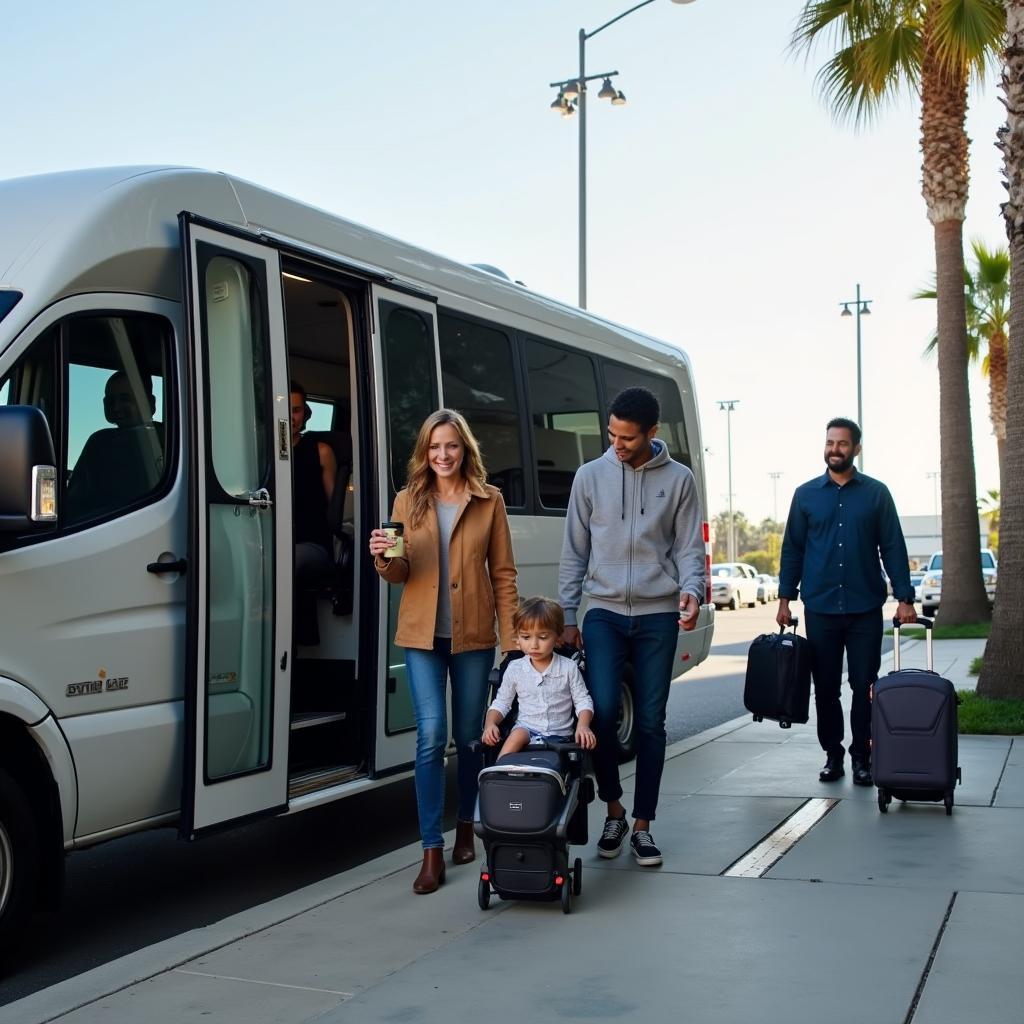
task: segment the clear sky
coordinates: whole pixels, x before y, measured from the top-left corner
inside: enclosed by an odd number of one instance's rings
[[[932,472],[939,468],[937,369],[920,355],[934,329],[934,304],[909,299],[934,273],[933,238],[921,197],[917,102],[909,99],[861,133],[834,123],[813,91],[819,58],[807,64],[786,51],[800,0],[657,0],[587,42],[588,73],[616,70],[628,105],[613,108],[593,93],[588,116],[589,306],[596,312],[685,347],[694,364],[706,447],[710,513],[728,505],[726,419],[715,400],[738,399],[732,419],[733,505],[755,521],[776,511],[771,472],[779,472],[777,511],[783,517],[795,485],[822,471],[824,424],[833,415],[856,415],[855,324],[838,313],[859,282],[873,314],[862,321],[865,471],[886,481],[904,515],[933,512]],[[313,0],[289,5],[253,0],[185,1],[156,5],[98,0],[47,5],[0,0],[4,30],[0,85],[5,96],[0,178],[77,167],[165,162],[228,171],[466,262],[492,262],[537,291],[576,301],[577,124],[547,109],[556,92],[547,83],[576,74],[578,28],[593,29],[631,6],[629,0],[373,0]],[[971,99],[972,181],[965,236],[1005,245],[998,204],[1005,198],[994,140],[1003,112],[994,81]],[[971,371],[978,492],[997,486],[996,452],[987,415],[987,383]]]

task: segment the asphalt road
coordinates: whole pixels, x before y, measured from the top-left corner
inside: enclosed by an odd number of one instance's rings
[[[122,839],[74,854],[67,861],[67,885],[60,910],[37,915],[26,933],[17,962],[5,965],[0,980],[0,1004],[10,1002],[155,942],[213,922],[372,859],[416,840],[415,801],[410,780],[330,806],[288,817],[266,820],[187,844],[178,840],[173,830],[160,830]],[[747,646],[756,635],[774,630],[775,604],[718,613],[711,658],[673,683],[668,709],[668,735],[670,743],[744,714],[742,692]],[[454,806],[452,786],[447,806]]]

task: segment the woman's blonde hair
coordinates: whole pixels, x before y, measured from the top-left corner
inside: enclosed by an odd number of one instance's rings
[[[439,425],[451,424],[459,435],[464,449],[461,473],[469,485],[476,483],[481,490],[486,483],[487,477],[478,443],[465,419],[459,412],[449,409],[440,409],[427,417],[420,429],[408,466],[406,487],[410,506],[410,525],[419,526],[426,514],[431,498],[435,475],[429,464],[429,446],[432,433]]]

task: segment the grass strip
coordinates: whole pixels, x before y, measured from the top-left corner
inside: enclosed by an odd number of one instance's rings
[[[972,659],[969,669],[968,674],[974,676],[980,675],[984,660],[984,655]]]
[[[957,692],[961,700],[958,710],[959,733],[964,734],[995,735],[1024,735],[1024,700],[992,700],[978,696],[976,692],[969,690],[962,690]]]

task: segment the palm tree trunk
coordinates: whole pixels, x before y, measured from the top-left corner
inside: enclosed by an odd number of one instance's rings
[[[968,78],[966,69],[952,70],[940,60],[935,42],[940,3],[928,3],[924,23],[921,87],[922,106],[921,119],[923,164],[922,189],[935,234],[938,359],[940,394],[940,466],[942,486],[943,580],[938,622],[948,625],[988,621],[990,614],[981,568],[979,524],[970,413],[963,244],[963,224],[968,188],[968,140],[965,129]]]
[[[1024,699],[1024,0],[1007,0],[1007,42],[1001,83],[1007,108],[1007,125],[999,131],[1009,198],[1003,209],[1011,256],[1011,280],[1007,382],[1006,444],[1001,467],[1000,508],[1000,557],[998,587],[992,627],[977,688],[984,697]]]
[[[990,418],[993,425],[993,432],[996,439],[999,474],[999,489],[1001,490],[1003,477],[1006,429],[1007,401],[1007,337],[1001,332],[995,332],[988,340]]]

